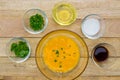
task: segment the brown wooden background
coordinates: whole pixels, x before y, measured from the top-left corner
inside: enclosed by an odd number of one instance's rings
[[[65,1],[66,1],[74,5],[77,10],[77,15],[78,13],[77,20],[71,25],[66,27],[62,27],[54,22],[51,15],[52,12],[51,11],[55,3],[61,2],[62,0],[0,0],[0,80],[47,80],[47,78],[43,76],[43,75],[38,69],[35,60],[35,50],[38,43],[41,38],[46,34],[51,31],[60,29],[64,29],[69,30],[75,32],[80,35],[84,39],[87,44],[89,50],[89,54],[91,57],[91,51],[95,45],[105,42],[110,44],[114,46],[116,50],[117,55],[117,59],[112,70],[105,70],[100,68],[96,66],[90,58],[89,61],[88,65],[86,69],[81,76],[80,76],[75,80],[108,80],[106,79],[113,80],[120,80],[120,54],[120,0],[63,0]],[[6,49],[5,51],[6,43],[13,37],[23,37],[29,41],[32,48],[32,52],[30,58],[26,61],[22,63],[18,64],[12,62],[7,58],[6,53]],[[23,25],[23,16],[25,12],[29,9],[34,9],[32,8],[37,8],[43,10],[47,14],[49,21],[49,23],[47,29],[42,33],[35,35],[30,34],[24,30]],[[103,37],[96,40],[92,40],[85,38],[83,34],[81,32],[81,21],[87,14],[98,14],[102,16],[103,17],[105,21],[106,29],[104,34]]]

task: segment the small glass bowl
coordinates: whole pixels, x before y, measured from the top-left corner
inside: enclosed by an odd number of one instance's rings
[[[106,70],[112,70],[112,67],[116,61],[116,56],[117,54],[115,49],[111,44],[105,43],[101,43],[97,45],[96,45],[92,51],[92,59],[95,64],[99,67]],[[95,58],[94,56],[94,52],[97,47],[98,47],[101,46],[107,49],[108,51],[108,58],[103,61],[98,62]]]
[[[76,11],[76,10],[71,4],[64,2],[59,2],[61,3],[57,3],[53,8],[52,12],[52,16],[56,23],[60,24],[58,25],[66,26],[71,24],[75,21],[77,16]],[[64,14],[64,17],[68,17],[67,16],[69,17],[64,20],[60,17],[57,15],[60,13]],[[69,15],[65,15],[65,13],[69,13]],[[63,17],[63,16],[62,15],[62,17]]]
[[[19,63],[26,61],[29,57],[31,52],[31,48],[29,42],[24,39],[25,38],[20,37],[17,37],[13,38],[7,43],[6,48],[6,53],[9,59],[14,62]],[[16,56],[14,52],[11,52],[11,47],[12,43],[18,43],[20,41],[26,42],[29,49],[29,53],[28,54],[25,58],[21,58],[17,57]]]
[[[101,35],[102,37],[105,30],[105,24],[103,18],[96,14],[89,14],[91,15],[87,15],[82,21],[81,29],[83,34],[88,38],[91,39],[97,39],[101,37]],[[85,21],[89,19],[94,19],[98,20],[100,24],[100,28],[98,32],[92,35],[89,34],[84,31],[84,29],[85,29],[83,25],[84,25]],[[89,25],[88,26],[89,28]]]
[[[39,9],[31,9],[27,11],[24,15],[23,19],[24,27],[26,31],[32,34],[36,34],[40,33],[44,31],[48,24],[48,20],[47,16],[44,11],[43,11]],[[32,29],[31,29],[29,20],[31,16],[35,15],[38,14],[39,14],[43,17],[44,21],[44,25],[43,29],[36,31],[35,31]]]

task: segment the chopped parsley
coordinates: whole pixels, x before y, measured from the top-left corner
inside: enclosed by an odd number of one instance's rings
[[[63,48],[60,49],[63,50]]]
[[[57,62],[56,58],[54,61],[55,62]]]
[[[59,68],[62,68],[62,65],[59,65]]]
[[[44,21],[43,17],[39,14],[34,14],[36,15],[31,16],[29,21],[30,23],[31,28],[35,31],[42,30],[44,26]]]
[[[24,58],[28,55],[29,51],[29,49],[26,42],[20,41],[17,43],[12,43],[11,46],[11,51],[14,52],[17,57]]]
[[[62,53],[65,54],[65,51]]]
[[[63,58],[65,59],[67,57],[64,56]]]
[[[59,54],[59,52],[60,51],[56,50],[56,54]]]
[[[52,52],[55,52],[55,50],[52,50]]]
[[[75,52],[72,54],[77,54]]]

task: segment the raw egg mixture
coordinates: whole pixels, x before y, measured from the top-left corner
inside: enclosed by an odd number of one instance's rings
[[[75,68],[77,65],[79,61],[80,56],[80,52],[79,47],[75,41],[71,38],[66,36],[62,36],[62,35],[60,36],[56,36],[50,39],[46,42],[46,44],[43,49],[43,59],[46,66],[51,70],[55,72],[67,72]]]

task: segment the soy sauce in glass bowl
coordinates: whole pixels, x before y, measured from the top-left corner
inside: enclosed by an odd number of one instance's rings
[[[94,57],[96,60],[96,61],[100,62],[106,60],[108,58],[109,54],[108,50],[106,50],[108,49],[103,46],[98,46],[97,48],[96,46],[94,53]]]
[[[116,61],[116,56],[117,54],[115,49],[114,46],[110,45],[112,44],[106,43],[101,43],[97,45],[93,48],[92,53],[92,59],[95,64],[100,68],[104,69],[105,70],[112,70],[112,68],[114,65]]]

